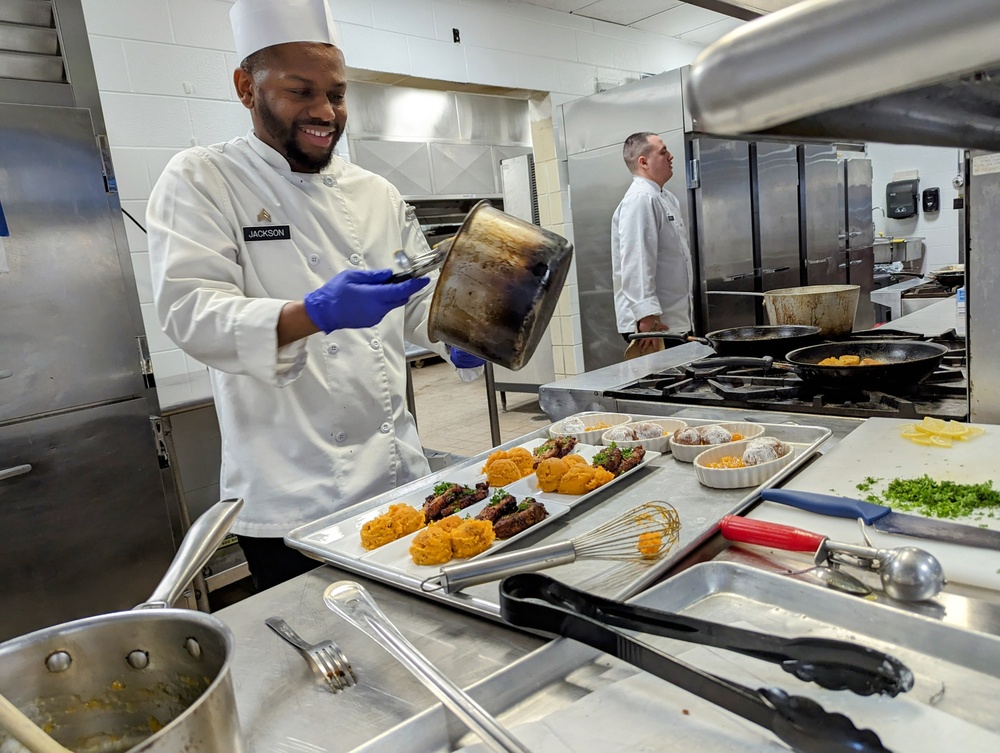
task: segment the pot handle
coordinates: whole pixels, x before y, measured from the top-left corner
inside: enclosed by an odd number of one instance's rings
[[[711,345],[706,339],[694,336],[688,336],[662,331],[653,331],[649,332],[643,332],[631,333],[627,336],[628,342],[644,339],[654,339],[675,340],[679,342],[698,342],[707,345]]]
[[[200,515],[184,536],[176,554],[167,571],[147,601],[135,607],[135,609],[156,608],[169,608],[177,599],[187,585],[207,562],[229,530],[236,516],[243,505],[243,498],[220,501]]]

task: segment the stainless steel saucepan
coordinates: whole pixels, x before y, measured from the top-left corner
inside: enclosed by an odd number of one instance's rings
[[[36,631],[0,644],[0,692],[57,741],[77,753],[241,753],[245,750],[237,716],[230,669],[234,641],[230,630],[214,616],[191,610],[169,608],[223,539],[242,505],[242,500],[222,500],[200,516],[186,535],[168,571],[148,601],[129,611],[86,618]],[[0,750],[14,752],[23,749],[0,728]]]

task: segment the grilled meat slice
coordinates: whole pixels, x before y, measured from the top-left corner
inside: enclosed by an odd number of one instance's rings
[[[497,520],[504,516],[511,514],[517,510],[517,502],[514,496],[509,494],[505,490],[501,489],[495,492],[490,502],[476,517],[480,520],[487,520],[495,524]]]
[[[619,466],[618,475],[625,473],[638,465],[644,457],[645,453],[645,449],[641,445],[622,451],[623,459]]]
[[[601,467],[616,476],[620,474],[620,467],[623,461],[623,455],[622,450],[618,448],[616,444],[614,443],[596,453],[592,463],[593,467]]]
[[[534,459],[534,465],[537,469],[538,464],[543,460],[555,457],[561,458],[571,453],[577,443],[576,437],[558,437],[547,441],[533,450]]]
[[[425,519],[429,522],[442,519],[484,499],[488,494],[488,482],[477,483],[475,489],[457,484],[449,484],[445,482],[436,486],[433,493],[427,497],[423,508]]]
[[[496,539],[506,540],[528,529],[548,516],[548,512],[543,505],[532,498],[527,496],[514,513],[504,516],[493,522]]]

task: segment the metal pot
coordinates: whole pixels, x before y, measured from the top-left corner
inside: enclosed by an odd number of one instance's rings
[[[40,630],[0,644],[0,691],[57,741],[77,753],[241,753],[245,750],[236,710],[230,670],[234,640],[229,628],[213,616],[189,610],[167,608],[204,564],[224,536],[242,505],[242,500],[221,501],[201,516],[187,533],[169,570],[148,601],[132,611],[86,618]],[[0,749],[16,751],[20,749],[0,728]]]
[[[469,213],[454,239],[443,263],[430,307],[428,329],[431,341],[442,341],[514,371],[523,367],[531,357],[543,335],[556,306],[572,260],[572,245],[563,237],[493,208],[486,202],[480,202]]]
[[[860,295],[860,285],[812,285],[771,290],[764,293],[764,303],[770,322],[774,325],[810,325],[820,327],[823,336],[828,337],[848,334],[852,331]]]

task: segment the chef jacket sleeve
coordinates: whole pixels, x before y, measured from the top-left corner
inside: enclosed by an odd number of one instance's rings
[[[658,239],[658,228],[656,198],[649,194],[641,193],[629,197],[623,204],[619,220],[619,229],[622,266],[621,273],[622,291],[637,321],[647,316],[662,314],[663,310],[656,293],[656,278]]]
[[[236,216],[217,169],[193,149],[173,157],[152,192],[146,213],[155,307],[164,331],[182,350],[202,362],[221,371],[252,376],[274,386],[281,387],[299,377],[306,363],[305,338],[278,349],[277,324],[281,310],[288,300],[246,297],[243,288],[244,272],[238,260],[239,250],[234,234],[239,232],[227,218]]]

